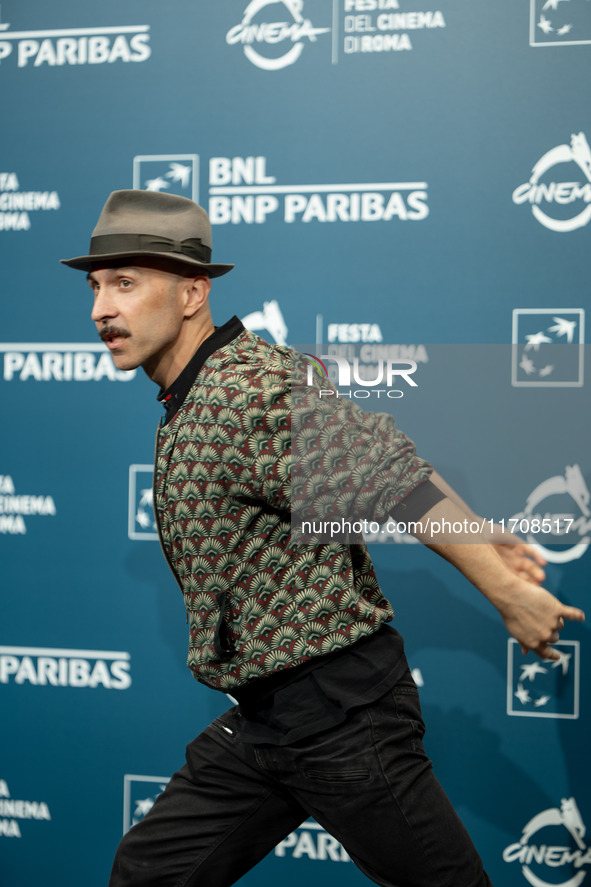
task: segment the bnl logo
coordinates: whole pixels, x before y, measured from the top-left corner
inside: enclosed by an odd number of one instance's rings
[[[132,464],[129,469],[129,497],[128,520],[128,537],[133,540],[158,540],[158,534],[153,505],[153,466]]]
[[[508,647],[507,715],[537,717],[557,719],[579,719],[580,641],[560,641],[552,647],[561,655],[558,660],[548,660],[540,661],[532,652],[524,657],[520,652],[517,640],[509,639]]]
[[[579,45],[591,43],[591,5],[588,0],[534,0],[530,0],[530,46],[550,46]]]
[[[584,379],[584,309],[513,309],[512,350],[512,386],[517,387],[582,387]]]
[[[169,155],[138,155],[133,158],[133,189],[146,190],[162,192],[186,197],[199,203],[199,156],[194,154],[173,154]]]
[[[165,790],[170,777],[159,777],[153,776],[124,774],[123,829],[124,834],[133,826],[140,822],[153,806],[158,796]]]

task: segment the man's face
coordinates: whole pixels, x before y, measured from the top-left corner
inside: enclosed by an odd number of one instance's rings
[[[142,366],[151,379],[162,375],[160,368],[165,367],[170,361],[181,332],[185,310],[184,295],[188,279],[155,265],[94,268],[88,276],[88,282],[94,294],[94,304],[91,314],[99,335],[106,344],[118,369],[129,370]]]

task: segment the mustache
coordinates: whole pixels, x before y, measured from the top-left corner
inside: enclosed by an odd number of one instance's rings
[[[99,336],[104,342],[105,340],[120,337],[129,337],[130,333],[124,329],[111,325],[109,325],[102,328],[98,333]]]

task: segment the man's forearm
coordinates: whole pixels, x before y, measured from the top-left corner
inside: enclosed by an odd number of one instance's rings
[[[476,535],[472,537],[474,541],[465,541],[468,537],[462,532],[455,534],[448,532],[434,533],[433,527],[443,527],[463,524],[465,519],[475,517],[465,505],[467,511],[455,502],[446,497],[427,512],[417,526],[416,538],[440,556],[451,563],[471,582],[472,582],[497,609],[513,595],[513,574],[504,564],[492,545],[483,544],[482,537]]]
[[[455,502],[445,497],[424,515],[413,534],[422,542],[458,569],[499,611],[510,634],[518,640],[523,650],[534,649],[542,658],[557,659],[560,655],[548,645],[557,642],[565,619],[584,621],[584,614],[581,610],[564,605],[548,592],[508,567],[493,545],[485,543],[472,544],[464,541],[449,541],[449,536],[439,539],[432,534],[432,527],[447,522],[451,524],[463,522],[467,516],[465,510]]]

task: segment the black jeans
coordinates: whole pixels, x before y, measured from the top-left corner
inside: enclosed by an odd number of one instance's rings
[[[247,745],[238,739],[238,708],[231,709],[213,723],[187,747],[186,764],[176,773],[147,816],[124,837],[117,852],[109,887],[225,887],[234,883],[310,815],[341,842],[357,866],[375,883],[388,887],[490,887],[490,882],[466,831],[436,779],[422,743],[424,729],[416,687],[409,676],[374,704],[351,712],[345,724],[287,746]]]

